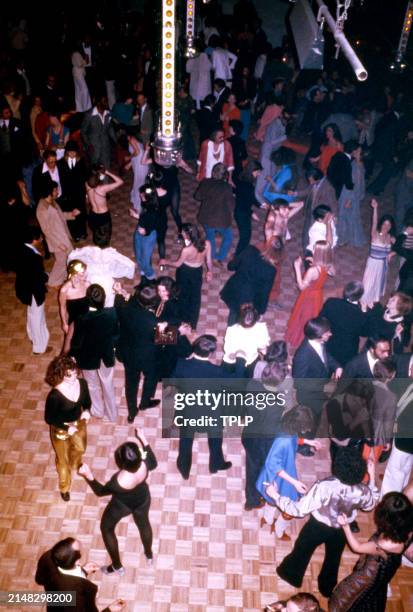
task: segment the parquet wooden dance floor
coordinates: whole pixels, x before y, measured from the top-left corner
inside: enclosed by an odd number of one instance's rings
[[[261,529],[259,511],[243,511],[244,453],[239,439],[229,439],[224,442],[226,456],[234,465],[229,471],[210,476],[208,469],[208,451],[205,439],[195,443],[192,473],[189,481],[183,481],[176,469],[177,440],[161,439],[160,408],[154,408],[139,415],[135,424],[144,428],[158,458],[159,468],[149,477],[152,500],[150,516],[154,531],[154,566],[147,568],[136,526],[130,519],[123,520],[118,528],[121,556],[127,573],[121,578],[96,575],[99,591],[98,600],[100,609],[118,596],[127,599],[129,611],[144,612],[249,612],[261,610],[265,604],[291,595],[296,591],[276,576],[275,567],[290,550],[293,543],[276,541],[268,527]],[[60,498],[48,428],[43,420],[44,402],[48,389],[43,377],[49,360],[60,351],[62,340],[56,291],[49,291],[46,309],[53,353],[33,357],[25,331],[25,309],[14,296],[14,274],[2,274],[0,278],[0,441],[1,447],[0,590],[41,589],[33,583],[36,564],[41,553],[60,539],[70,535],[78,538],[88,559],[102,565],[108,562],[99,527],[99,520],[108,498],[97,499],[80,477],[75,476],[70,503],[65,503]],[[88,427],[88,445],[85,458],[100,481],[106,481],[115,469],[113,450],[133,433],[133,427],[127,424],[122,365],[117,364],[115,385],[119,407],[119,419],[115,426],[92,418]],[[298,252],[302,219],[298,218],[291,226],[292,237],[283,271],[281,310],[270,309],[265,316],[273,338],[281,338],[297,291],[293,276],[292,263]],[[227,276],[227,271],[216,272],[211,283],[204,283],[199,333],[215,333],[219,338],[221,350],[228,312],[217,296]],[[135,224],[127,214],[130,175],[124,187],[110,200],[114,226],[113,247],[132,257],[132,236]],[[361,278],[368,246],[359,249],[341,248],[336,252],[337,277],[328,283],[328,295],[340,292],[345,282]],[[392,612],[413,610],[413,569],[401,568],[391,586],[392,592],[388,607]],[[308,485],[329,473],[328,449],[326,442],[315,460],[299,457],[298,470],[301,479]],[[195,221],[197,206],[192,197],[195,187],[194,177],[181,175],[183,189],[182,208],[184,220]],[[324,552],[320,549],[316,553],[306,575],[302,589],[317,594],[317,576]],[[178,255],[175,226],[170,218],[167,245],[167,256]],[[342,579],[351,569],[357,557],[345,549],[340,573]],[[371,515],[359,515],[363,537],[372,533]],[[364,222],[367,231],[370,221],[370,209],[367,198],[364,203]],[[303,523],[297,519],[291,524],[293,540]],[[254,240],[259,240],[263,219],[254,227]],[[394,262],[388,289],[394,286],[395,272]]]

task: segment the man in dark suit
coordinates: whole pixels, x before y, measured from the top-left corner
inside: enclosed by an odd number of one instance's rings
[[[125,372],[125,391],[128,410],[128,422],[132,424],[138,412],[137,397],[140,377],[142,372],[144,378],[140,404],[138,409],[143,410],[157,406],[161,400],[154,399],[158,378],[156,367],[157,346],[155,344],[155,330],[157,323],[155,311],[159,301],[156,287],[152,284],[138,287],[133,297],[126,302],[120,289],[115,301],[115,305],[120,323],[120,336],[116,351],[117,359],[123,363]]]
[[[327,177],[335,189],[337,200],[339,199],[343,186],[350,190],[352,190],[354,186],[352,179],[352,174],[351,157],[350,153],[346,151],[347,144],[346,142],[344,152],[340,151],[333,156],[327,170]]]
[[[61,591],[71,592],[75,594],[72,604],[59,606],[62,610],[74,612],[99,612],[96,604],[97,586],[88,579],[88,575],[92,574],[99,569],[95,563],[89,562],[81,566],[80,562],[81,554],[79,541],[69,537],[58,542],[49,550],[42,555],[38,562],[35,578],[36,583],[43,586],[46,592]],[[101,612],[118,612],[124,608],[126,604],[122,599],[117,599]],[[54,606],[47,606],[48,611],[54,610]]]
[[[200,143],[209,138],[213,131],[215,131],[221,124],[219,117],[217,118],[214,112],[215,98],[212,94],[208,94],[202,102],[202,106],[201,110],[197,111],[197,122],[200,134]]]
[[[11,110],[9,106],[5,106],[1,109],[0,118],[0,178],[2,182],[2,188],[4,189],[6,185],[14,184],[18,177],[18,169],[22,162],[24,146],[23,130],[20,121],[13,118]]]
[[[153,118],[153,112],[148,103],[146,95],[142,92],[138,92],[137,97],[138,110],[139,120],[139,133],[143,143],[145,145],[149,142],[154,129]]]
[[[56,76],[53,74],[48,74],[46,80],[45,86],[41,88],[40,95],[42,102],[42,106],[43,110],[47,112],[51,111],[56,112],[61,112],[63,108],[63,94],[56,84]]]
[[[228,99],[230,92],[230,88],[226,87],[224,79],[216,78],[213,83],[213,88],[215,99],[215,104],[213,110],[216,120],[220,122],[220,117],[222,112],[223,106]]]
[[[326,396],[324,388],[332,374],[337,381],[341,376],[343,371],[340,365],[326,349],[326,344],[332,335],[329,320],[320,316],[308,321],[304,328],[305,339],[298,348],[293,358],[292,374],[299,404],[307,406],[311,409],[314,419],[314,426],[312,434],[315,435],[320,419],[322,409]],[[315,454],[304,444],[300,449],[301,454],[310,455]]]
[[[21,126],[18,120],[14,119],[10,107],[6,106],[1,109],[0,124],[0,155],[3,159],[4,155],[16,154],[16,149],[20,141],[21,131]]]
[[[347,363],[344,369],[342,379],[339,386],[345,385],[347,381],[354,379],[373,379],[374,377],[373,372],[375,364],[380,360],[386,359],[390,356],[391,350],[390,341],[383,337],[377,337],[375,338],[369,338],[366,344],[366,350],[357,355]]]
[[[372,145],[373,161],[373,165],[378,161],[381,165],[381,170],[375,179],[368,187],[368,191],[376,195],[381,194],[390,179],[397,170],[396,161],[397,150],[400,139],[400,113],[392,108],[383,115],[377,123],[375,130],[373,146]]]
[[[98,101],[96,105],[90,111],[86,112],[81,125],[81,135],[87,152],[92,165],[103,165],[104,169],[109,169],[111,158],[111,150],[112,144],[116,144],[116,137],[108,107],[107,98],[103,96]]]
[[[74,333],[72,340],[70,352],[75,358],[88,384],[92,405],[91,413],[98,418],[106,417],[111,421],[116,421],[117,411],[113,379],[115,360],[115,347],[119,333],[119,325],[115,308],[104,308],[105,298],[105,290],[99,285],[93,284],[88,287],[86,295],[89,302],[89,312],[76,318]]]
[[[332,335],[328,341],[326,347],[329,353],[344,367],[358,352],[360,337],[367,335],[367,331],[368,319],[367,314],[362,312],[359,301],[364,292],[364,288],[361,282],[356,281],[348,283],[344,288],[343,298],[330,298],[325,302],[319,316],[327,318],[330,324]]]
[[[76,209],[81,213],[73,220],[68,220],[68,227],[75,242],[85,238],[87,234],[86,221],[86,190],[85,185],[87,177],[87,171],[85,163],[80,157],[78,144],[74,141],[69,140],[65,147],[65,155],[57,164],[61,183],[62,193],[59,204],[63,212],[71,212]]]
[[[228,378],[229,374],[220,366],[212,364],[209,359],[216,350],[217,340],[213,335],[203,335],[196,339],[192,346],[193,353],[189,359],[179,359],[171,378],[178,379],[176,383],[179,388],[189,393],[194,390],[194,383],[190,384],[192,379],[217,379]],[[178,469],[184,479],[189,479],[192,462],[192,450],[195,432],[203,432],[208,434],[208,444],[210,456],[209,461],[209,472],[214,473],[220,470],[226,470],[233,466],[231,462],[225,460],[222,448],[222,424],[215,427],[189,426],[179,425],[180,432],[179,451],[177,461]],[[183,419],[193,416],[194,411],[187,408],[179,412]],[[219,410],[215,410],[213,416],[219,420]],[[195,407],[198,414],[202,415],[202,409]]]
[[[25,241],[21,248],[17,261],[15,288],[17,297],[23,304],[27,305],[27,332],[30,340],[33,346],[33,354],[38,355],[46,352],[49,338],[49,333],[46,322],[45,313],[45,298],[47,291],[46,284],[49,276],[45,273],[42,256],[40,252],[42,241],[42,235],[39,227],[29,226],[25,233]]]

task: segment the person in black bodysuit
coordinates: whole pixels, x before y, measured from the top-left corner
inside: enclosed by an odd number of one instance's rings
[[[157,460],[142,430],[134,430],[138,443],[132,442],[126,442],[117,448],[114,455],[119,471],[115,473],[107,483],[103,485],[95,479],[88,464],[83,464],[77,472],[84,477],[86,481],[97,496],[113,495],[102,516],[101,523],[101,530],[103,539],[111,559],[111,564],[102,568],[102,573],[124,575],[125,571],[121,563],[117,538],[115,532],[116,526],[121,519],[131,514],[138,528],[141,538],[148,564],[152,564],[153,555],[152,550],[152,541],[153,537],[151,525],[149,519],[149,511],[151,500],[149,488],[146,482],[149,472],[157,467]]]

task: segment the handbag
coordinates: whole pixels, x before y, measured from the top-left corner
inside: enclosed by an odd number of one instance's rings
[[[157,326],[155,330],[155,334],[154,341],[155,345],[176,345],[178,341],[178,329],[170,326],[166,327],[163,331]]]

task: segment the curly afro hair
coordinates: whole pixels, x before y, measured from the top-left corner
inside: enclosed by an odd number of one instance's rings
[[[362,457],[358,448],[350,447],[342,447],[338,449],[333,461],[332,470],[332,474],[343,483],[351,486],[361,483],[367,470],[367,461]]]

